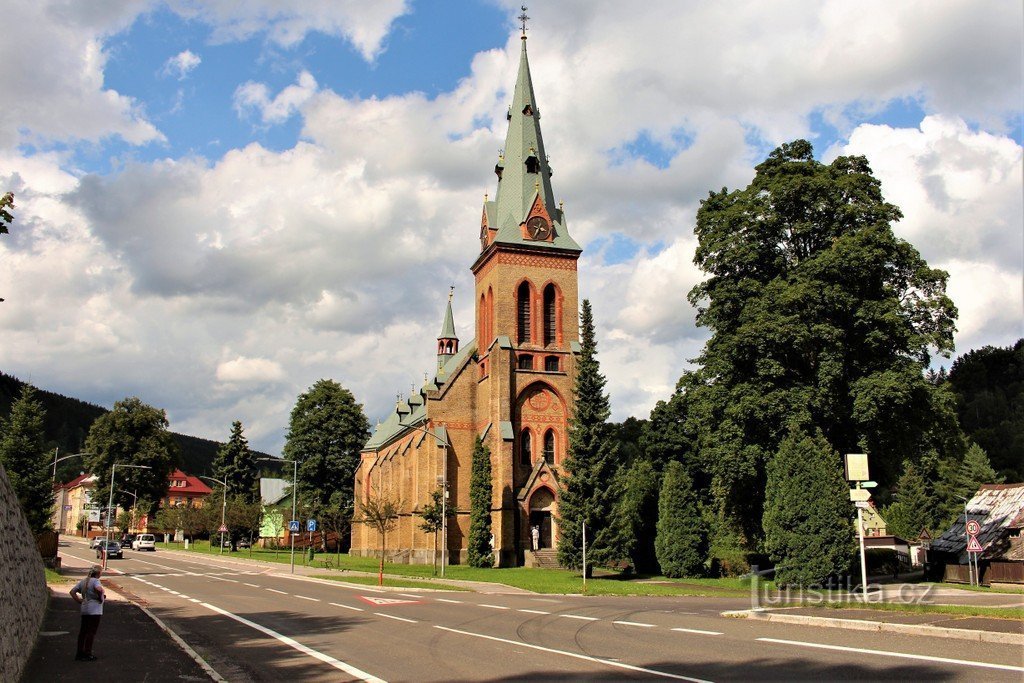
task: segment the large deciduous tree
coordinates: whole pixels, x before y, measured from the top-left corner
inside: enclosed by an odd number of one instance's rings
[[[38,533],[52,526],[52,516],[53,500],[49,454],[44,451],[44,410],[41,403],[35,398],[35,389],[25,384],[18,399],[12,404],[9,416],[5,419],[0,419],[0,460],[22,508],[31,530]]]
[[[332,494],[339,492],[342,496],[341,503],[350,514],[353,508],[353,478],[360,461],[360,451],[370,433],[368,421],[352,393],[333,380],[320,379],[306,392],[300,395],[291,413],[290,424],[284,451],[285,458],[299,462],[298,495],[309,509],[317,510],[329,507]]]
[[[160,501],[167,496],[169,475],[179,464],[179,449],[169,430],[166,412],[143,403],[138,397],[129,397],[114,404],[113,410],[99,417],[93,422],[86,440],[86,463],[90,472],[97,477],[93,500],[104,507],[108,500],[111,471],[114,464],[118,465],[113,500],[115,506],[128,507],[134,500],[125,491],[137,492],[139,501]],[[120,466],[122,465],[147,466],[148,470]],[[150,511],[139,509],[143,515]]]
[[[610,414],[610,400],[605,391],[606,380],[600,370],[592,309],[589,300],[584,300],[581,307],[580,326],[581,352],[578,357],[574,391],[574,403],[569,422],[569,446],[559,482],[560,491],[558,508],[559,526],[558,561],[563,567],[578,568],[582,566],[583,523],[587,527],[588,561],[599,564],[624,558],[615,557],[614,530],[611,526],[611,510],[615,499],[612,483],[620,465],[619,452],[608,421]]]
[[[494,562],[491,543],[491,512],[493,492],[491,458],[490,449],[477,436],[472,455],[470,489],[470,527],[467,550],[468,562],[472,567],[492,567]]]
[[[231,435],[228,442],[220,446],[214,462],[214,470],[217,477],[226,482],[229,495],[240,495],[248,502],[255,502],[259,500],[259,473],[256,458],[243,433],[243,428],[240,420],[232,423]]]
[[[845,573],[850,567],[854,549],[853,542],[854,528],[851,522],[853,507],[849,500],[848,485],[843,479],[840,457],[820,432],[812,437],[794,427],[782,442],[778,451],[768,464],[766,496],[764,515],[765,547],[776,566],[775,581],[782,586],[804,586],[823,583],[831,576]]]
[[[810,143],[801,140],[779,147],[757,168],[754,180],[745,189],[709,193],[697,213],[695,261],[709,276],[688,294],[698,311],[697,322],[712,333],[697,361],[698,367],[681,378],[686,426],[700,462],[710,475],[720,534],[733,534],[746,549],[757,550],[761,542],[766,469],[792,422],[823,437],[838,452],[867,451],[871,457],[872,475],[885,486],[894,483],[904,457],[921,457],[935,435],[935,387],[923,377],[933,351],[946,355],[952,350],[956,309],[945,293],[947,273],[929,267],[912,245],[894,235],[891,224],[902,217],[898,208],[885,201],[865,157],[842,156],[827,165],[814,160]]]

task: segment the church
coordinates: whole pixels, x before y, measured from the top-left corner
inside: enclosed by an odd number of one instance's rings
[[[498,186],[492,201],[485,197],[479,234],[480,253],[470,268],[475,277],[475,339],[462,344],[456,335],[450,296],[437,343],[437,374],[409,398],[401,400],[365,443],[354,481],[356,504],[382,494],[402,503],[396,529],[387,536],[387,556],[397,562],[430,563],[434,556],[434,535],[421,530],[423,508],[440,487],[447,487],[447,505],[456,508],[441,534],[438,557],[451,564],[466,563],[469,530],[471,461],[475,440],[478,435],[490,450],[493,488],[491,514],[495,560],[501,567],[538,564],[531,529],[538,527],[541,553],[557,547],[558,476],[566,458],[568,427],[579,346],[577,262],[582,250],[569,234],[561,204],[555,202],[551,182],[552,172],[541,135],[541,113],[533,91],[524,30],[517,78],[504,146],[494,167]],[[376,530],[364,524],[353,524],[351,554],[379,555],[380,539]]]

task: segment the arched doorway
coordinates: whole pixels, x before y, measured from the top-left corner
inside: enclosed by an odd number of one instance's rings
[[[532,549],[532,535],[534,527],[539,528],[540,535],[539,540],[539,549],[554,547],[553,515],[554,511],[554,493],[546,487],[536,490],[531,497],[529,506],[530,528],[530,546]]]

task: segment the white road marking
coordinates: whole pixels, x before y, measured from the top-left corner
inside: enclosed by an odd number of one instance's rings
[[[183,594],[179,594],[179,598],[180,597],[183,599],[191,599],[190,596]]]
[[[405,622],[410,623],[419,623],[415,620],[409,619],[396,616],[384,613],[374,613],[375,615],[387,618]]]
[[[631,665],[615,661],[593,657],[577,653],[549,648],[520,641],[512,640],[435,625],[435,628],[457,634],[489,640],[537,650],[592,662],[612,667],[634,671],[677,680],[688,681],[692,683],[710,683],[709,681]]]
[[[920,660],[965,666],[1003,670],[1018,672],[1024,672],[1024,667],[938,657],[927,655],[920,655],[833,645],[767,638],[757,638],[758,641],[812,648],[835,650],[880,656]]]
[[[365,611],[361,608],[332,602],[328,604],[338,607],[355,611]]]
[[[704,630],[684,628],[671,628],[672,631],[695,634],[704,635],[714,636],[719,635],[723,635],[723,633],[719,632]]]
[[[528,609],[517,609],[518,612],[543,615],[548,615],[551,613],[547,611]]]
[[[278,589],[267,588],[267,590],[273,592],[284,595],[288,594],[284,591],[276,590]]]
[[[581,620],[590,621],[598,621],[599,619],[595,617],[584,616],[580,615],[568,614],[558,614],[555,616],[561,617]]]
[[[510,609],[509,607],[497,605],[489,604],[481,604],[478,606],[502,610],[506,610]]]
[[[315,601],[319,603],[320,599],[304,596],[296,594],[294,597],[310,601]]]
[[[439,598],[438,597],[437,601],[442,602],[456,604],[462,604],[462,601],[449,599]]]
[[[418,595],[408,594],[398,594],[404,597],[414,598],[418,599],[422,599],[422,596]]]
[[[174,595],[180,595],[180,593],[176,591],[168,589],[165,589],[170,593]]]
[[[194,603],[198,603],[202,602],[198,599],[192,598],[190,598],[190,601]]]
[[[342,671],[349,675],[369,683],[386,683],[385,681],[335,658],[315,650],[275,631],[215,606],[207,603],[200,603],[205,607],[215,612],[244,624],[280,641],[281,642]]]
[[[640,627],[647,628],[651,628],[656,626],[654,624],[637,622],[625,621],[613,621],[612,623],[618,625]]]
[[[257,588],[261,588],[258,585],[249,583],[243,582],[243,585],[245,585],[249,587]]]

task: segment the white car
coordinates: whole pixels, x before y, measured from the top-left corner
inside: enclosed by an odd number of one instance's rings
[[[155,551],[155,536],[152,534],[139,534],[132,543],[132,549],[141,551],[142,550]]]

